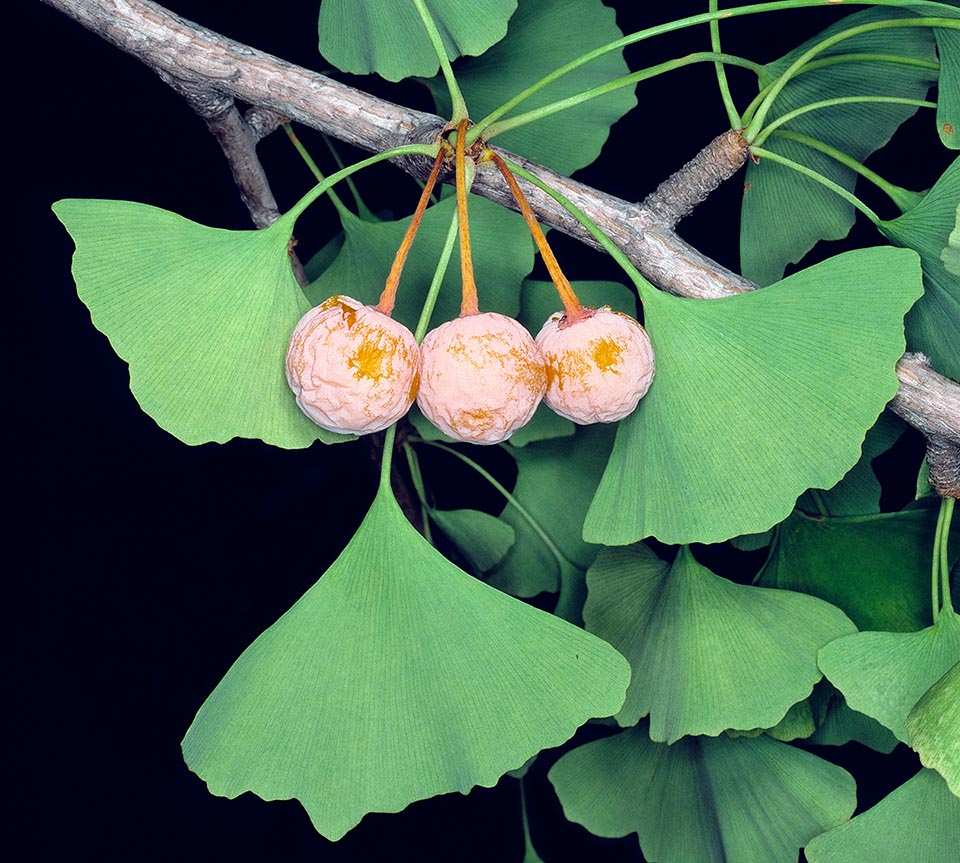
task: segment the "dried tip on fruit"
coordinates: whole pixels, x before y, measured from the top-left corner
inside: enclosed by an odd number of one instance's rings
[[[541,353],[532,337],[516,320],[497,313],[483,313],[464,316],[444,324],[429,333],[422,343],[422,377],[417,403],[426,417],[446,434],[457,440],[479,444],[494,444],[504,441],[531,419],[546,389],[546,374]]]
[[[286,354],[286,377],[300,408],[314,423],[330,431],[362,435],[383,430],[406,414],[416,395],[419,381],[420,351],[412,333],[406,327],[374,308],[342,295],[330,298],[304,315],[293,331]]]
[[[536,339],[544,355],[547,367],[548,385],[544,399],[552,410],[578,424],[619,421],[631,413],[651,386],[655,370],[654,355],[651,341],[645,330],[635,319],[602,306],[590,315],[569,324],[561,313],[552,316],[544,325]]]

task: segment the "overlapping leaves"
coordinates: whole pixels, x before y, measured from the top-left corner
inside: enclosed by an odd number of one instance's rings
[[[142,407],[164,429],[189,444],[226,441],[234,437],[258,438],[282,448],[306,447],[319,438],[327,443],[353,439],[318,428],[299,411],[284,380],[283,359],[290,332],[309,305],[292,275],[287,249],[296,213],[291,212],[263,231],[230,231],[202,226],[162,209],[125,201],[63,200],[53,207],[77,245],[73,268],[79,296],[89,307],[94,325],[108,336],[116,353],[130,364],[130,387]]]
[[[838,609],[818,599],[800,593],[735,584],[716,575],[698,563],[685,547],[670,566],[641,545],[633,548],[604,548],[587,574],[588,596],[583,614],[588,629],[616,646],[630,660],[634,673],[623,708],[616,717],[621,726],[632,725],[649,713],[651,739],[671,743],[686,735],[717,735],[726,729],[770,728],[782,720],[790,707],[808,696],[822,675],[817,666],[817,650],[834,639],[856,631],[849,619]]]
[[[376,73],[394,82],[412,76],[434,76],[439,71],[439,62],[412,0],[322,0],[318,21],[319,49],[326,59],[344,72],[359,74]],[[454,0],[426,0],[426,4],[437,25],[446,54],[451,60],[459,56],[480,54],[504,37],[509,19],[517,7],[517,0],[485,0],[482,14],[478,14],[475,5]]]
[[[858,461],[864,436],[898,388],[894,365],[904,351],[903,316],[923,290],[917,258],[909,252],[886,247],[847,252],[762,290],[711,302],[679,298],[651,290],[643,292],[645,320],[657,357],[657,377],[637,410],[619,425],[615,447],[585,522],[584,535],[587,540],[616,546],[652,536],[669,543],[716,542],[741,534],[762,532],[786,517],[805,488],[830,488]],[[838,382],[858,381],[854,389]]]
[[[787,263],[799,261],[820,239],[841,239],[854,223],[854,207],[829,189],[787,167],[766,159],[747,167],[741,218],[741,264],[744,275],[765,286],[781,278]],[[832,98],[847,96],[891,96],[922,99],[936,79],[936,72],[926,68],[893,62],[863,61],[823,66],[797,75],[781,92],[767,117],[768,122],[805,105]],[[897,128],[917,110],[914,106],[876,103],[856,103],[829,107],[804,114],[785,123],[783,129],[818,139],[859,161],[886,144]],[[933,33],[926,28],[898,28],[865,33],[839,43],[818,55],[817,59],[862,53],[899,56],[935,62]],[[850,191],[858,178],[854,171],[829,156],[802,143],[773,135],[763,146],[812,169]],[[761,82],[772,81],[805,51],[831,34],[861,24],[888,19],[913,17],[910,12],[889,8],[865,10],[840,20],[784,57],[765,67]]]
[[[846,821],[855,809],[856,797],[854,779],[842,769],[807,752],[763,736],[755,738],[686,738],[668,746],[651,741],[642,725],[582,746],[564,755],[548,773],[568,818],[600,836],[619,837],[636,833],[645,859],[666,863],[796,863],[799,848],[819,834]]]
[[[562,744],[587,718],[610,715],[620,708],[629,678],[629,665],[613,648],[591,634],[514,599],[467,575],[442,557],[409,525],[389,491],[382,488],[355,537],[322,578],[282,617],[243,653],[200,709],[183,742],[184,758],[215,794],[232,797],[251,790],[266,800],[296,798],[303,803],[319,833],[338,840],[368,812],[397,812],[412,801],[443,793],[493,785],[505,771],[517,768],[542,748]]]

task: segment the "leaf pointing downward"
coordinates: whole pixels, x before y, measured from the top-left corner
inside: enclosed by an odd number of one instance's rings
[[[239,658],[201,708],[182,742],[185,760],[215,794],[233,798],[249,789],[266,800],[299,798],[319,832],[335,841],[357,824],[366,812],[397,812],[412,801],[451,791],[467,792],[475,785],[492,786],[505,771],[517,768],[541,749],[562,744],[587,718],[611,715],[621,707],[630,666],[612,647],[589,633],[514,599],[467,575],[437,553],[407,522],[390,492],[380,492],[354,538],[322,578]]]

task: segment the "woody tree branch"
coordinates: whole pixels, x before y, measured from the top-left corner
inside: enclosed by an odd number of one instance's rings
[[[441,117],[399,106],[234,41],[173,14],[150,0],[43,0],[117,47],[139,58],[186,97],[219,139],[255,224],[272,221],[277,207],[253,150],[258,139],[273,129],[280,117],[296,121],[365,150],[377,152],[407,144],[433,141],[445,122]],[[721,135],[639,204],[624,201],[511,154],[513,158],[584,211],[652,283],[675,294],[702,299],[718,298],[756,289],[757,285],[711,260],[683,241],[673,230],[678,221],[688,214],[719,185],[739,171],[747,157],[747,145],[736,131]],[[940,376],[908,355],[897,366],[900,389],[890,408],[933,440],[951,443],[954,463],[960,437],[960,385]],[[545,193],[525,183],[530,204],[539,220],[598,249],[598,245],[573,217]],[[498,171],[480,169],[471,191],[515,210],[514,198]],[[405,171],[423,179],[430,169],[427,160],[408,157],[396,160]],[[254,106],[244,121],[234,105],[235,98]]]

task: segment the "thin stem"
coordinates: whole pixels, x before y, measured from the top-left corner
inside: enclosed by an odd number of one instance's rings
[[[426,334],[436,302],[458,235],[458,217],[455,211],[448,230],[434,274],[422,307],[421,314],[414,335],[417,342],[422,342]]]
[[[653,288],[633,265],[626,256],[612,240],[603,233],[593,220],[567,198],[546,184],[540,179],[520,165],[508,159],[503,159],[513,173],[529,181],[556,201],[580,223],[596,241],[621,267],[639,291]]]
[[[560,297],[567,321],[572,323],[584,317],[585,312],[570,283],[565,276],[523,192],[509,168],[501,157],[491,150],[485,150],[482,158],[492,160],[503,175],[526,221],[546,267]]]
[[[322,183],[325,177],[316,164],[292,128],[291,124],[284,123],[283,128],[289,139],[317,181]],[[329,187],[327,194],[342,220],[353,215],[333,189]]]
[[[446,53],[440,33],[426,5],[424,0],[413,0],[437,57],[451,98],[452,112],[451,123],[458,123],[469,116],[461,91],[454,75],[450,61]]]
[[[376,307],[379,311],[387,315],[391,314],[394,308],[396,293],[403,268],[414,239],[422,221],[423,216],[430,200],[430,196],[443,163],[445,154],[442,150],[436,156],[433,167],[422,191],[419,201],[407,230],[399,247],[388,275],[383,292]]]
[[[942,525],[938,519],[939,541],[939,557],[941,588],[941,611],[954,612],[950,590],[949,573],[948,542],[955,502],[955,498],[949,497],[941,498]]]
[[[352,178],[348,177],[345,182],[350,192],[356,206],[359,217],[366,221],[377,221],[376,217],[363,200]],[[323,134],[323,139],[336,164],[339,169],[343,169],[345,165],[338,151],[334,145],[331,137],[327,134]]]
[[[457,133],[455,163],[455,173],[461,259],[462,291],[461,316],[479,314],[477,289],[474,276],[470,239],[467,198],[468,188],[465,154],[465,137],[468,121],[464,119],[459,122]],[[475,168],[471,159],[470,165]]]
[[[741,129],[742,122],[731,94],[724,64],[718,60],[714,64],[718,85],[723,103],[726,109],[731,129]],[[711,50],[719,54],[721,47],[718,19],[713,19],[709,23]],[[709,0],[709,12],[718,12],[718,0]]]
[[[824,142],[803,134],[785,130],[776,130],[776,136],[785,139],[795,141],[825,154],[839,162],[873,184],[890,197],[901,211],[905,212],[920,201],[921,195],[891,183],[847,154]]]
[[[593,88],[532,110],[489,125],[484,134],[484,139],[488,140],[504,132],[522,126],[612,92],[670,71],[701,62],[715,62],[744,67],[758,72],[762,65],[740,57],[712,52],[698,52],[657,65],[613,80]],[[468,143],[471,136],[468,132]]]
[[[829,517],[830,513],[823,496],[820,490],[811,488],[808,492],[816,507],[820,516],[825,517]]]
[[[813,57],[840,42],[865,33],[891,29],[922,27],[942,27],[948,29],[960,29],[960,20],[943,18],[918,18],[914,19],[898,19],[874,22],[846,29],[830,36],[815,45],[799,56],[779,77],[770,88],[744,132],[744,137],[752,144],[762,129],[766,117],[774,102],[787,84]]]
[[[427,504],[425,487],[420,469],[419,462],[413,449],[408,442],[404,442],[403,449],[407,462],[411,480],[420,502],[421,518],[423,525],[423,536],[433,545],[429,516],[429,509]]]
[[[378,493],[388,493],[392,496],[393,494],[391,484],[391,471],[394,445],[396,436],[396,422],[386,430],[384,439]]]
[[[934,536],[931,560],[931,598],[933,623],[937,622],[940,610],[940,594],[939,589],[941,580],[940,571],[940,540],[942,533],[942,527],[946,510],[945,499],[941,500]]]
[[[468,145],[477,140],[491,124],[533,95],[567,74],[607,54],[656,36],[716,20],[790,9],[823,6],[823,0],[778,0],[778,2],[752,4],[704,13],[679,19],[634,32],[584,54],[553,71],[525,89],[497,108],[477,123],[468,134]],[[843,5],[852,6],[863,5],[924,8],[933,11],[943,9],[954,13],[956,9],[948,4],[921,0],[849,0]]]
[[[898,104],[918,107],[937,108],[936,103],[923,100],[902,97],[882,96],[850,96],[846,97],[839,97],[823,100],[808,104],[783,114],[764,127],[754,140],[755,145],[762,146],[767,137],[782,125],[806,113],[824,108],[847,104],[868,103]]]
[[[307,207],[336,184],[359,170],[389,159],[406,155],[422,155],[435,158],[438,151],[438,144],[412,144],[387,150],[369,157],[331,175],[305,194],[282,218],[288,218],[295,219],[304,212]]]
[[[880,221],[876,213],[849,191],[810,168],[771,151],[752,146],[750,150],[751,154],[760,158],[765,158],[788,167],[809,178],[814,180],[834,192],[863,213],[875,225]]]
[[[423,444],[441,449],[456,457],[473,469],[504,497],[508,504],[513,506],[546,546],[561,568],[566,561],[565,557],[540,524],[518,500],[491,474],[479,464],[457,450],[441,442],[421,440]]]

